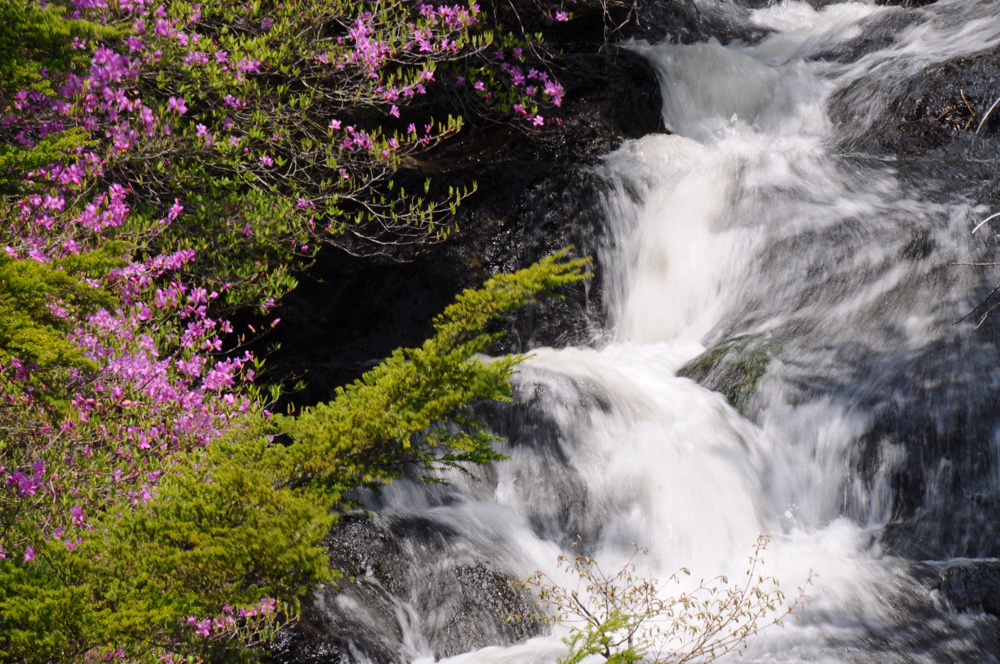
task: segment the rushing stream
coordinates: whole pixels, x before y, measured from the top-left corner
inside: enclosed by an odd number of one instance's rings
[[[354,556],[364,568],[350,591],[328,597],[331,620],[354,637],[344,656],[359,661],[552,662],[565,653],[560,631],[535,634],[497,619],[519,602],[505,584],[539,569],[557,575],[556,558],[579,534],[610,568],[624,559],[633,541],[650,549],[639,567],[661,578],[686,565],[696,577],[741,573],[758,533],[773,535],[763,560],[789,593],[816,574],[798,618],[751,639],[742,662],[997,662],[997,620],[977,609],[958,611],[939,588],[943,570],[983,564],[1000,553],[1000,362],[992,319],[977,329],[973,318],[954,324],[980,302],[998,278],[996,271],[953,264],[995,261],[999,218],[973,235],[970,231],[992,212],[958,182],[907,177],[893,157],[868,155],[855,147],[886,111],[885,92],[921,68],[1000,46],[1000,1],[942,0],[925,8],[903,10],[850,2],[821,8],[793,1],[749,12],[749,21],[774,32],[758,43],[632,44],[659,73],[668,131],[628,142],[605,160],[607,229],[600,254],[606,311],[603,334],[586,347],[536,350],[516,377],[516,403],[491,414],[510,459],[487,470],[479,483],[456,474],[447,487],[398,482],[373,502],[375,532],[358,525]],[[891,14],[895,33],[879,47],[858,53],[866,29]],[[382,548],[396,552],[391,575],[364,557]],[[834,99],[849,106],[850,123],[831,120]]]

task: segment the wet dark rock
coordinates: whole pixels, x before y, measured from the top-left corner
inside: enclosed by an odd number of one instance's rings
[[[942,574],[939,588],[941,593],[953,609],[960,611],[981,609],[985,613],[1000,617],[1000,560],[991,560],[960,560],[950,561]]]
[[[915,74],[905,71],[904,64],[885,64],[831,96],[829,107],[831,119],[845,129],[845,148],[873,153],[891,153],[908,160],[934,158],[943,168],[972,177],[983,175],[975,165],[985,159],[995,158],[1000,125],[1000,117],[986,112],[1000,95],[1000,51],[995,50],[928,66]],[[901,16],[914,16],[913,12],[901,12]]]
[[[724,44],[736,41],[750,44],[760,42],[771,31],[754,26],[749,20],[749,10],[773,4],[767,1],[744,0],[736,2],[720,2],[700,7],[692,0],[661,1],[637,3],[636,18],[616,33],[625,38],[645,39],[653,44],[663,40],[674,43],[689,44],[715,39]]]
[[[923,7],[937,2],[937,0],[875,0],[875,5],[886,6],[915,7]]]
[[[863,638],[864,652],[856,657],[844,657],[844,661],[859,662],[955,662],[983,664],[997,664],[1000,651],[1000,632],[997,628],[998,621],[994,616],[986,614],[961,614],[941,610],[948,601],[941,589],[942,577],[940,563],[911,563],[899,571],[906,574],[907,582],[883,598],[885,609],[877,623],[865,625]],[[845,644],[844,652],[850,652],[851,644]]]
[[[946,342],[933,343],[915,356],[869,355],[850,376],[856,385],[864,385],[864,394],[857,395],[859,406],[872,414],[871,428],[859,443],[862,476],[873,477],[889,449],[901,457],[893,474],[894,513],[881,538],[894,553],[917,559],[957,556],[978,557],[1000,555],[1000,498],[997,494],[992,446],[1000,419],[1000,399],[987,387],[997,381],[996,361],[970,366],[967,357],[999,358],[996,341],[1000,328],[995,319],[988,319],[977,330],[967,329]],[[843,149],[880,156],[896,170],[901,184],[919,198],[952,202],[958,194],[989,207],[1000,205],[1000,116],[982,121],[1000,93],[1000,51],[995,50],[911,71],[890,61],[831,96],[830,116],[843,127]],[[901,256],[919,262],[939,249],[932,233],[915,225],[912,241],[902,247]],[[979,271],[987,284],[996,279],[988,267],[958,267],[926,277],[950,282]],[[981,246],[970,262],[994,262],[999,248],[995,234],[981,234]],[[971,305],[941,303],[952,311],[971,309]],[[980,288],[980,298],[989,296],[990,286]],[[870,112],[860,112],[862,99]],[[935,404],[953,404],[945,411]]]
[[[899,34],[906,28],[925,19],[921,13],[900,9],[878,13],[858,25],[862,33],[854,38],[838,44],[830,50],[819,53],[812,57],[816,60],[850,63],[855,62],[865,55],[888,47],[895,43]]]
[[[345,578],[337,582],[337,587],[318,590],[303,606],[303,620],[284,631],[272,649],[271,662],[286,664],[329,664],[365,658],[378,662],[402,662],[429,648],[438,659],[489,645],[510,644],[539,633],[536,623],[504,621],[506,614],[531,612],[524,595],[510,585],[513,579],[497,569],[481,554],[461,545],[447,526],[421,518],[383,515],[374,519],[361,516],[346,517],[327,539],[332,565],[344,571]],[[418,634],[427,641],[415,644],[412,639]]]
[[[555,393],[550,386],[523,373],[515,382],[511,403],[482,403],[477,408],[477,413],[495,433],[506,441],[505,455],[517,450],[529,450],[532,457],[531,470],[522,469],[514,480],[519,485],[539,492],[525,497],[526,503],[545,507],[529,511],[526,517],[532,529],[539,537],[571,547],[574,536],[582,537],[588,544],[596,542],[601,530],[588,515],[593,508],[586,483],[574,468],[571,460],[575,452],[571,435],[566,436],[565,419],[583,423],[589,422],[594,412],[610,410],[610,405],[586,386],[562,376],[558,379],[561,384]],[[571,414],[554,415],[552,411],[556,403],[558,409],[568,409]],[[558,399],[559,394],[570,395],[563,400]]]

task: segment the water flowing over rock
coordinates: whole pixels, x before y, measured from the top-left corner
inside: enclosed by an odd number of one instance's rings
[[[347,519],[330,537],[331,561],[355,578],[315,596],[297,633],[285,636],[278,662],[554,662],[565,653],[560,632],[510,627],[501,617],[530,601],[507,584],[538,569],[556,574],[556,559],[579,535],[604,561],[621,561],[634,541],[650,548],[640,567],[662,578],[684,565],[697,577],[739,572],[758,533],[772,534],[764,569],[791,589],[818,573],[799,620],[751,639],[742,659],[749,662],[997,662],[1000,656],[1000,312],[984,317],[999,279],[1000,217],[970,232],[1000,209],[1000,105],[988,110],[1000,96],[1000,4],[992,0],[875,3],[667,0],[636,5],[638,18],[615,34],[621,46],[603,50],[602,25],[562,34],[568,49],[566,130],[534,141],[512,140],[460,174],[481,183],[481,193],[460,213],[464,236],[407,266],[361,266],[333,257],[325,266],[335,299],[318,311],[308,303],[324,290],[303,288],[288,315],[312,318],[279,361],[311,367],[313,399],[400,343],[414,343],[425,331],[415,321],[481,275],[520,266],[570,242],[595,258],[596,278],[563,301],[514,317],[497,352],[534,350],[516,378],[513,404],[483,406],[482,414],[505,439],[508,460],[479,471],[479,481],[457,473],[441,486],[405,480],[362,499],[373,516]],[[364,340],[390,313],[407,300],[401,323]],[[369,312],[350,334],[333,329],[353,311]]]

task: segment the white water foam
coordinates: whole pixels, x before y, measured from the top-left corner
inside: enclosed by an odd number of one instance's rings
[[[633,45],[656,66],[664,94],[664,120],[674,133],[627,142],[604,166],[620,185],[608,200],[610,242],[602,256],[613,339],[602,349],[541,350],[521,366],[518,389],[532,393],[558,432],[557,450],[512,446],[489,487],[454,479],[469,500],[455,505],[423,504],[404,484],[388,488],[385,503],[394,510],[413,510],[461,532],[475,548],[522,578],[538,568],[559,579],[554,558],[578,532],[591,534],[594,553],[611,567],[627,558],[632,541],[651,548],[640,567],[662,578],[684,565],[698,578],[740,573],[758,533],[773,534],[762,569],[792,589],[816,573],[800,621],[765,632],[750,643],[743,659],[753,662],[852,662],[841,644],[858,644],[896,619],[890,598],[907,588],[906,563],[885,555],[876,542],[893,509],[887,478],[904,453],[887,444],[871,477],[860,478],[857,442],[871,426],[868,415],[833,396],[803,400],[794,382],[807,364],[812,372],[840,371],[834,348],[849,347],[852,336],[888,353],[899,342],[882,329],[903,329],[903,348],[922,348],[941,336],[934,326],[949,314],[913,306],[938,295],[937,285],[915,286],[930,267],[894,261],[914,224],[933,218],[942,240],[960,247],[938,260],[958,257],[972,208],[908,200],[889,169],[860,171],[836,155],[825,101],[837,86],[878,69],[893,74],[1000,44],[1000,12],[981,3],[941,0],[887,48],[848,64],[809,60],[812,55],[860,35],[862,22],[889,10],[855,2],[815,9],[803,2],[787,2],[753,12],[753,22],[777,32],[759,44]],[[675,374],[678,368],[724,337],[796,329],[809,343],[791,338],[758,387],[767,401],[751,423],[721,396]],[[558,627],[553,635],[452,657],[448,662],[541,664],[566,654]]]

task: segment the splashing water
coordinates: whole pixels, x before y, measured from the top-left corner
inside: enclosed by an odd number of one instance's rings
[[[480,484],[455,476],[450,487],[428,488],[402,482],[389,487],[378,503],[377,520],[419,519],[446,534],[433,557],[427,547],[407,549],[416,585],[395,601],[410,612],[400,623],[406,645],[393,656],[405,661],[453,654],[452,662],[553,663],[566,652],[557,633],[460,654],[433,644],[464,613],[436,581],[469,565],[487,564],[504,578],[523,578],[538,568],[556,576],[555,559],[579,534],[610,568],[625,558],[633,541],[651,549],[641,568],[662,578],[684,565],[698,577],[741,573],[758,533],[775,535],[764,556],[765,570],[790,591],[817,573],[799,620],[753,638],[742,658],[752,662],[905,662],[994,661],[995,629],[989,616],[949,611],[924,560],[1000,553],[990,531],[968,515],[973,497],[1000,495],[1000,413],[990,412],[991,392],[1000,381],[996,350],[987,332],[954,323],[990,288],[989,275],[957,270],[949,264],[989,259],[988,247],[968,233],[985,210],[961,190],[948,197],[926,195],[901,180],[896,163],[843,149],[887,113],[876,93],[850,126],[837,126],[827,113],[831,96],[851,85],[890,85],[927,66],[1000,46],[1000,3],[971,0],[944,1],[911,11],[888,44],[855,57],[839,57],[864,37],[867,24],[905,11],[850,2],[818,9],[790,1],[750,13],[750,21],[774,32],[758,44],[630,45],[652,63],[661,81],[664,123],[671,133],[632,140],[606,159],[608,238],[598,257],[604,267],[608,336],[590,348],[538,349],[516,377],[516,408],[497,420],[511,458],[490,468]]]

